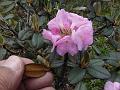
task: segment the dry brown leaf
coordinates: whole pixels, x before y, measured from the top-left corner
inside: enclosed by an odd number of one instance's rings
[[[29,64],[25,65],[24,75],[28,77],[41,77],[45,75],[46,73],[46,72],[50,71],[50,68],[49,68],[42,64],[37,64],[31,63],[33,64]]]

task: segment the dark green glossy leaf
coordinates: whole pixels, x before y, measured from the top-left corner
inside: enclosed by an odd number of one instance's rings
[[[114,82],[119,82],[120,84],[120,71],[116,72],[116,71],[112,73],[110,80]]]
[[[42,15],[39,19],[39,26],[41,26],[47,22],[47,17],[43,16]]]
[[[3,45],[4,43],[4,39],[2,35],[0,35],[0,45]]]
[[[103,66],[104,65],[104,61],[101,60],[103,59],[93,59],[91,60],[90,61],[89,66],[93,66],[94,65],[99,66]]]
[[[106,64],[107,63],[117,67],[118,65],[119,67],[120,56],[120,52],[110,52],[109,54],[104,56],[100,56],[96,57],[96,58],[104,60]]]
[[[62,66],[64,62],[61,60],[58,61],[58,60],[51,62],[51,66],[55,68],[58,67]]]
[[[100,48],[98,48],[94,45],[92,45],[93,48],[97,54],[101,54],[101,51],[98,49]]]
[[[113,27],[109,27],[104,29],[103,30],[102,34],[106,36],[109,36],[113,33],[114,29]]]
[[[93,66],[88,67],[87,70],[89,74],[96,78],[105,79],[111,78],[109,77],[111,76],[110,73],[107,71],[108,70],[100,66],[93,65]]]
[[[71,84],[76,83],[82,80],[86,72],[86,70],[85,69],[81,69],[78,67],[76,67],[72,69],[69,74],[68,79],[69,80]]]
[[[14,17],[14,14],[10,14],[6,16],[5,15],[4,20],[10,19]]]
[[[7,1],[9,0],[2,2],[1,1],[0,6],[4,6],[12,4],[14,1]]]
[[[68,62],[68,66],[73,67],[77,67],[78,65],[72,62]]]
[[[119,62],[120,58],[120,52],[111,52],[107,55],[100,58],[103,59],[113,60],[118,60]]]
[[[41,48],[42,47],[44,43],[43,38],[40,33],[34,33],[32,39],[32,44],[34,48]]]
[[[114,38],[110,37],[108,38],[109,40],[110,45],[111,44],[113,48],[117,49],[118,48],[118,44],[116,40]]]
[[[75,90],[87,90],[86,84],[82,82],[80,82],[76,85]]]
[[[4,13],[6,13],[10,11],[14,8],[15,4],[13,3],[10,5],[6,8],[5,7]]]
[[[119,61],[118,60],[114,60],[110,59],[106,61],[106,63],[114,66],[117,67],[119,66]]]
[[[32,37],[33,32],[29,30],[23,30],[18,33],[18,38],[21,40],[25,40],[29,38],[31,35]]]
[[[6,49],[2,48],[0,48],[0,60],[4,59],[5,56],[7,52]]]

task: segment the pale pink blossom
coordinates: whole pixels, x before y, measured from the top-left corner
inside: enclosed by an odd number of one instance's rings
[[[88,18],[83,18],[83,17],[76,14],[67,12],[64,9],[58,10],[56,17],[52,19],[52,20],[48,22],[48,30],[46,30],[44,29],[42,34],[45,39],[49,40],[53,43],[53,47],[52,52],[56,46],[57,53],[62,56],[63,56],[67,53],[71,54],[72,56],[76,54],[79,51],[86,50],[90,44],[91,45],[93,42],[93,31],[92,22],[87,19]]]
[[[105,90],[120,90],[120,83],[116,82],[107,81],[105,84],[104,89]]]

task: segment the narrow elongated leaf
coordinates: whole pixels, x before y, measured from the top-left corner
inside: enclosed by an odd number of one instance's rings
[[[33,14],[32,17],[32,27],[35,31],[39,31],[39,17],[35,14]]]
[[[0,48],[0,60],[4,59],[5,56],[7,52],[6,49],[2,48]]]
[[[120,60],[120,52],[110,52],[109,55],[102,57],[102,59],[107,59],[116,60]]]
[[[105,79],[111,78],[109,77],[111,76],[110,73],[107,71],[108,70],[100,66],[93,66],[95,65],[88,67],[87,70],[89,74],[96,78]]]
[[[6,13],[10,11],[14,8],[15,4],[13,4],[15,3],[11,4],[6,8],[5,9],[4,13]]]
[[[110,52],[109,54],[105,56],[100,56],[96,58],[99,58],[105,60],[105,62],[114,66],[119,66],[120,56],[120,52]]]
[[[99,66],[103,66],[104,65],[104,61],[101,60],[103,59],[94,59],[90,60],[90,61],[89,65],[92,66],[94,65]]]
[[[47,22],[47,17],[43,16],[42,15],[39,19],[39,26],[41,26]]]
[[[61,60],[58,60],[51,62],[51,66],[55,68],[56,67],[61,67],[59,66],[63,65],[64,62]]]
[[[110,36],[113,32],[114,28],[112,27],[107,27],[109,28],[105,28],[102,33],[102,34],[106,36]]]
[[[12,4],[14,1],[3,1],[5,2],[1,2],[0,5],[0,6],[4,6]]]
[[[14,14],[10,14],[6,16],[5,15],[4,20],[10,19],[14,17]]]
[[[87,88],[85,84],[86,83],[80,82],[76,85],[75,90],[87,90]]]
[[[29,38],[31,35],[32,37],[33,32],[29,30],[23,30],[18,33],[18,38],[21,40],[25,40]]]
[[[71,84],[76,83],[82,80],[85,74],[86,70],[85,69],[81,69],[78,67],[74,68],[70,71],[68,78],[68,80],[69,80]]]
[[[77,67],[78,65],[72,62],[68,62],[68,66],[73,67]]]
[[[100,55],[101,53],[102,52],[98,49],[100,48],[98,48],[94,45],[92,45],[92,46],[96,53]]]
[[[4,39],[2,35],[0,35],[0,45],[3,45],[4,43]]]
[[[46,72],[50,71],[50,69],[44,65],[40,64],[36,64],[32,63],[33,64],[29,64],[25,65],[25,68],[24,75],[28,77],[41,77],[45,75],[46,73]]]
[[[42,36],[38,33],[34,33],[32,39],[32,44],[34,48],[41,48],[43,46],[44,42]]]
[[[110,59],[106,61],[106,63],[114,66],[117,67],[119,66],[119,61],[117,60],[112,60]]]

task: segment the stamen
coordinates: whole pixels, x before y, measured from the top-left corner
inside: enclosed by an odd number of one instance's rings
[[[61,29],[61,34],[62,36],[69,35],[72,33],[71,29]]]

